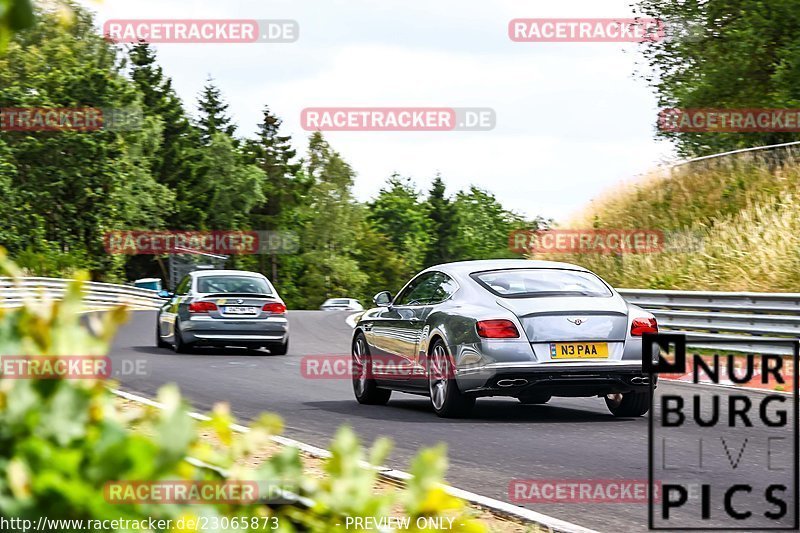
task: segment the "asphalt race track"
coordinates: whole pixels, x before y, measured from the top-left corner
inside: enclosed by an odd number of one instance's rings
[[[350,424],[368,443],[382,435],[391,437],[396,445],[388,465],[406,471],[411,457],[420,447],[443,442],[448,443],[450,463],[448,482],[460,488],[510,502],[508,491],[511,479],[647,479],[647,418],[615,419],[607,410],[602,399],[554,399],[546,405],[525,406],[513,399],[480,399],[471,418],[460,420],[439,419],[431,410],[428,399],[395,392],[387,407],[361,406],[354,400],[350,380],[312,380],[301,377],[300,362],[303,355],[348,354],[352,329],[344,322],[348,313],[312,311],[290,311],[291,342],[288,356],[271,356],[264,352],[232,349],[210,349],[182,356],[154,346],[155,312],[138,311],[117,335],[111,356],[113,369],[123,368],[122,360],[138,361],[144,375],[118,375],[122,389],[152,397],[163,384],[175,382],[196,409],[203,412],[219,401],[228,401],[237,417],[244,423],[263,411],[277,412],[285,418],[287,436],[324,448],[339,425]],[[643,503],[559,503],[526,505],[536,511],[602,531],[642,531],[647,529],[647,505]],[[709,479],[722,485],[737,482],[734,472],[708,473]],[[662,390],[687,390],[691,385],[661,383]],[[730,436],[740,440],[749,430],[741,428]],[[747,454],[766,452],[747,448]],[[693,451],[684,450],[687,462]]]

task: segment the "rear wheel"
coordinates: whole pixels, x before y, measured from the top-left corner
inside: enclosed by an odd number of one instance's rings
[[[540,404],[545,404],[553,397],[549,394],[541,393],[531,393],[517,398],[523,404],[529,405]]]
[[[475,405],[475,397],[466,395],[461,392],[455,379],[455,373],[448,353],[444,343],[439,339],[433,343],[428,363],[428,378],[431,403],[436,414],[444,418],[454,418],[466,416]]]
[[[392,390],[378,388],[377,384],[372,376],[372,363],[367,344],[366,339],[363,334],[359,333],[353,342],[351,358],[352,357],[353,386],[355,397],[359,403],[369,405],[385,405],[391,397]]]
[[[606,395],[605,400],[607,406],[609,410],[614,416],[621,417],[636,417],[641,416],[648,412],[650,407],[650,391],[638,392],[618,393]]]
[[[176,321],[174,325],[174,342],[173,347],[175,352],[183,354],[192,352],[192,345],[184,342],[181,335],[180,330],[179,323]]]

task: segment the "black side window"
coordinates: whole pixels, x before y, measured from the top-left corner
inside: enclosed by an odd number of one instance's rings
[[[191,277],[187,275],[179,282],[175,290],[175,295],[184,295],[188,293],[191,283]]]
[[[418,301],[418,293],[424,292],[424,286],[428,284],[430,280],[436,273],[426,273],[413,280],[397,298],[394,305],[420,305],[421,302]]]
[[[437,290],[437,298],[436,303],[446,300],[450,297],[457,291],[458,287],[457,283],[451,278],[445,274],[440,274],[441,278],[441,282]]]
[[[407,289],[400,297],[396,305],[430,305],[442,302],[451,296],[458,288],[456,283],[448,276],[439,272],[431,272],[422,276],[411,285]]]

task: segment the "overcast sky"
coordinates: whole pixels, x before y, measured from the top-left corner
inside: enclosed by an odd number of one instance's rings
[[[366,0],[106,0],[101,3],[86,0],[85,5],[97,12],[98,25],[111,18],[210,18],[293,19],[299,22],[300,38],[291,44],[157,44],[159,61],[188,108],[194,113],[196,98],[210,74],[227,99],[240,136],[252,134],[266,103],[284,120],[285,131],[293,136],[297,148],[303,152],[308,134],[299,126],[302,108],[343,106],[490,107],[496,111],[497,125],[492,131],[388,132],[327,132],[327,138],[357,172],[356,195],[364,201],[374,195],[393,172],[412,177],[421,189],[427,189],[433,176],[440,171],[451,193],[474,184],[494,192],[505,206],[527,216],[541,215],[564,220],[605,189],[643,173],[673,156],[671,145],[653,140],[657,103],[651,89],[635,75],[641,44],[593,43],[512,43],[507,34],[508,21],[515,18],[629,17],[634,14],[626,0]]]

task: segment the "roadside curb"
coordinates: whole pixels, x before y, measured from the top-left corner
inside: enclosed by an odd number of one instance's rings
[[[542,526],[553,532],[564,533],[599,533],[593,530],[515,505],[460,489],[447,485],[442,485],[447,493],[500,516]],[[289,447],[294,447],[311,456],[324,459],[330,457],[331,453],[327,450],[286,437],[272,435],[271,440],[278,444]],[[411,474],[386,467],[375,467],[363,461],[360,466],[377,469],[379,477],[387,481],[404,483],[412,478]],[[109,389],[113,394],[125,399],[160,409],[164,408],[162,404],[144,396],[117,389]],[[239,424],[230,424],[230,429],[239,433],[245,433],[250,431],[249,427]],[[201,421],[208,421],[209,417],[200,413],[189,411],[188,415],[192,418]]]

